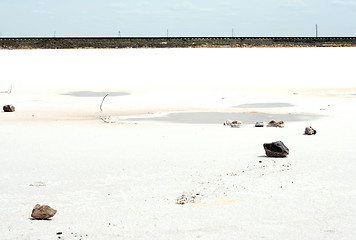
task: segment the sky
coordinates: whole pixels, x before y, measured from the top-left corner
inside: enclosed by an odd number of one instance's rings
[[[298,36],[316,36],[316,23],[318,27],[318,36],[342,36],[356,37],[356,0],[203,0],[189,0],[185,1],[171,0],[0,0],[0,37],[6,37],[57,36],[55,37],[78,36],[89,37],[93,36],[102,37],[114,37],[119,36],[123,37],[146,36],[162,37],[169,36],[218,36],[251,37],[256,36],[260,37],[279,36],[283,37]]]

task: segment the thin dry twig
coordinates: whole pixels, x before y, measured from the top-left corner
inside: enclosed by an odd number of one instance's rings
[[[10,85],[8,90],[6,91],[4,91],[0,92],[1,93],[5,93],[10,94],[12,90],[12,85]]]
[[[105,99],[109,94],[106,94],[103,98],[102,103],[101,101],[100,109],[102,113],[102,106]]]

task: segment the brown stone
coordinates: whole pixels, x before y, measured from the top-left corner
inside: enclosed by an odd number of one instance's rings
[[[276,127],[283,128],[284,126],[284,121],[278,121],[278,122],[273,120],[269,122],[267,126],[268,127]]]
[[[48,219],[52,217],[56,214],[57,210],[52,209],[50,206],[46,205],[41,205],[37,204],[33,209],[31,216],[32,217],[36,219],[43,220]]]
[[[243,123],[241,121],[233,120],[234,121],[230,120],[228,120],[224,122],[224,125],[233,127],[234,128],[238,128],[242,127]]]
[[[4,105],[3,108],[4,112],[14,112],[15,111],[15,107],[12,105]]]

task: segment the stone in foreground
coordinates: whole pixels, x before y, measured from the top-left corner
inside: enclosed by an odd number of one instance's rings
[[[310,126],[309,126],[305,128],[305,135],[314,135],[318,132]]]
[[[57,210],[52,209],[50,206],[46,205],[41,205],[37,204],[33,209],[31,216],[32,217],[39,220],[44,220],[48,219],[52,217],[56,214]]]
[[[284,144],[282,141],[276,141],[278,142],[267,143],[263,144],[263,146],[265,150],[267,156],[270,157],[287,157],[288,153],[289,155],[289,150]]]
[[[3,111],[6,112],[14,112],[15,111],[15,107],[12,105],[4,105],[3,107]]]

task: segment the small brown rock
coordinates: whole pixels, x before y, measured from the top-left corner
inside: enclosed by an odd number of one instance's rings
[[[267,126],[268,127],[276,127],[283,128],[284,126],[284,121],[278,121],[278,122],[273,120],[269,122]]]
[[[56,214],[57,210],[52,209],[50,206],[46,205],[41,205],[37,204],[33,209],[31,216],[32,217],[36,219],[43,220],[48,219],[52,217]]]
[[[243,125],[244,124],[240,121],[233,121],[231,125],[232,128],[241,128]]]
[[[241,121],[233,120],[234,121],[230,120],[226,120],[224,123],[224,125],[233,127],[234,128],[238,128],[242,127],[243,123]]]
[[[15,107],[12,105],[4,105],[3,108],[4,112],[14,112],[15,111]]]

